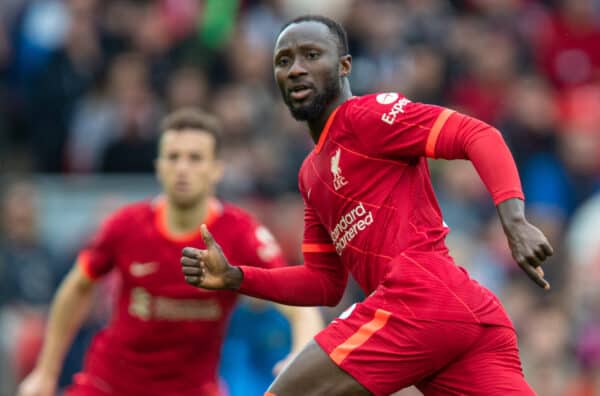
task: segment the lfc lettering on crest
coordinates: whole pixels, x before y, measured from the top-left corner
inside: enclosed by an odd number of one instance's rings
[[[340,162],[341,150],[342,149],[338,148],[335,154],[331,158],[331,167],[330,169],[333,175],[333,185],[336,192],[342,187],[349,183],[342,175],[342,170],[340,166]]]

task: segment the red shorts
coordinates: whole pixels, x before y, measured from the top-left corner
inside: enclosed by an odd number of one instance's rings
[[[119,391],[113,389],[109,384],[98,378],[85,373],[79,373],[74,376],[73,384],[65,391],[65,396],[145,396],[150,393],[149,389],[145,389],[139,388],[136,392],[135,390]],[[185,391],[170,390],[161,391],[154,388],[150,394],[169,396],[191,395],[214,396],[222,396],[219,385],[217,384],[207,384],[200,389],[192,391]],[[144,384],[136,384],[138,387]]]
[[[417,319],[413,316],[390,312],[402,302],[396,301],[392,305],[385,301],[386,288],[380,288],[364,301],[353,306],[314,338],[335,363],[375,395],[388,395],[414,384],[426,395],[483,395],[487,396],[536,395],[524,379],[519,358],[516,336],[513,328],[502,326],[488,326],[475,323]]]

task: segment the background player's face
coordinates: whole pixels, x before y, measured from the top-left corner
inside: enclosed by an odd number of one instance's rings
[[[183,130],[181,131],[167,131],[163,134],[159,147],[159,155],[156,163],[157,175],[165,193],[171,202],[183,208],[196,205],[213,193],[215,185],[222,175],[222,166],[215,153],[215,138],[208,133],[197,130]]]
[[[339,96],[341,91],[341,64],[336,39],[327,26],[321,23],[310,21],[290,25],[279,35],[274,52],[274,75],[284,101],[296,120],[308,121],[318,118],[329,104]]]

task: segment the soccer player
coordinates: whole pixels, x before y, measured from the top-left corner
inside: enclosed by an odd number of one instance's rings
[[[446,108],[414,102],[396,92],[352,96],[349,81],[351,63],[345,31],[338,23],[320,16],[304,16],[287,23],[278,36],[274,53],[274,75],[284,100],[295,119],[306,121],[316,146],[303,163],[299,176],[299,187],[305,203],[304,266],[269,270],[247,266],[231,267],[208,230],[202,228],[208,249],[185,248],[182,259],[184,276],[189,283],[207,289],[228,289],[270,300],[297,305],[334,305],[340,300],[350,272],[368,296],[329,324],[286,368],[269,388],[267,395],[285,396],[308,395],[387,395],[414,384],[426,395],[534,395],[522,373],[515,331],[498,299],[453,262],[444,241],[448,232],[432,187],[426,158],[470,159],[492,196],[514,259],[530,278],[542,288],[549,288],[540,265],[553,251],[545,236],[525,219],[523,196],[515,164],[499,132],[485,123]]]
[[[156,168],[164,194],[153,201],[133,204],[118,211],[106,221],[89,246],[81,252],[75,265],[63,282],[53,302],[44,345],[37,366],[20,386],[19,396],[50,396],[54,394],[63,358],[74,335],[86,315],[97,280],[112,270],[117,270],[122,282],[111,321],[94,339],[86,356],[83,371],[75,375],[73,384],[67,391],[67,396],[212,396],[221,394],[218,383],[218,362],[229,316],[236,300],[236,293],[229,291],[206,291],[191,287],[182,279],[179,258],[181,249],[186,246],[204,247],[199,230],[200,224],[205,224],[221,241],[223,251],[233,263],[267,268],[280,267],[285,264],[278,246],[271,233],[240,208],[221,202],[214,197],[214,187],[220,177],[222,168],[219,158],[219,126],[214,117],[196,110],[184,109],[167,116],[163,123]],[[281,309],[291,320],[297,350],[322,328],[318,311],[286,307]]]

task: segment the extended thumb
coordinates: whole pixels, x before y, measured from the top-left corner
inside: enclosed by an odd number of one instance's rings
[[[214,239],[210,232],[208,230],[207,226],[204,224],[202,224],[201,227],[201,231],[202,237],[206,245],[206,247],[208,247],[214,244]]]

